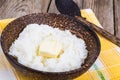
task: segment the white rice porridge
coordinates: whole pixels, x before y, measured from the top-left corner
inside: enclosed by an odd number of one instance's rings
[[[51,72],[62,72],[76,69],[81,67],[82,63],[84,63],[84,61],[87,56],[88,51],[87,51],[85,42],[82,39],[78,38],[74,35],[68,30],[63,31],[57,28],[53,28],[48,25],[42,24],[41,25],[35,24],[29,24],[20,34],[18,38],[13,42],[9,50],[9,54],[13,56],[17,57],[18,62],[26,66],[37,70]],[[37,47],[42,43],[44,39],[48,39],[49,40],[53,39],[59,41],[59,42],[62,46],[63,51],[65,51],[58,57],[60,58],[46,58],[42,56],[38,56],[36,52]],[[44,63],[43,61],[44,59]]]

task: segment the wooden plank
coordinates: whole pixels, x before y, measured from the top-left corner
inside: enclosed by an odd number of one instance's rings
[[[60,13],[57,9],[55,4],[55,0],[52,0],[50,7],[48,11],[48,13],[55,13],[59,14]]]
[[[120,0],[114,0],[114,7],[115,11],[114,9],[115,13],[115,22],[114,20],[115,24],[115,34],[119,39],[120,37]]]
[[[48,5],[50,0],[3,0],[1,1],[0,2],[0,19],[9,18],[18,17],[28,14],[32,13],[45,12],[47,11]]]
[[[91,8],[95,13],[98,19],[102,25],[104,29],[113,34],[114,34],[114,20],[113,16],[114,18],[113,9],[113,0],[84,0],[83,3],[83,8]]]
[[[5,1],[6,0],[0,0],[0,8],[2,5]]]
[[[82,6],[83,0],[72,0],[80,7],[78,8],[82,8]]]

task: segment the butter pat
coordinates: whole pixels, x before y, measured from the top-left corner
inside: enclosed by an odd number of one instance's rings
[[[46,57],[50,57],[48,58],[52,57],[50,58],[55,58],[62,52],[62,48],[61,44],[57,41],[53,40],[47,40],[43,41],[39,47],[39,50],[38,55]]]

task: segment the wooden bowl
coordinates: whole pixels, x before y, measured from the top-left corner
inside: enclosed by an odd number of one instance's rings
[[[8,60],[15,69],[23,75],[27,77],[32,80],[34,79],[35,80],[67,80],[75,78],[81,75],[87,71],[92,65],[96,60],[100,52],[100,42],[97,36],[94,31],[93,31],[89,28],[88,27],[85,23],[81,22],[79,22],[75,19],[71,17],[65,15],[49,13],[44,14],[42,13],[36,13],[28,15],[18,18],[7,25],[7,26],[2,33],[1,38],[1,45],[4,53]],[[9,50],[9,49],[11,45],[17,38],[21,32],[26,26],[27,25],[32,23],[43,24],[47,24],[51,26],[56,27],[62,30],[69,30],[78,37],[84,39],[86,43],[88,52],[88,54],[87,58],[86,58],[84,63],[81,68],[69,71],[63,72],[47,72],[35,70],[25,66],[17,62],[17,59],[12,56],[8,54]]]

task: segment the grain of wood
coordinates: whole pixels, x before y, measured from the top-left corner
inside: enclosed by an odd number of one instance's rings
[[[91,8],[95,13],[98,19],[102,25],[104,29],[111,33],[112,34],[114,34],[114,20],[113,16],[114,18],[113,9],[113,0],[84,0],[83,3],[83,8]]]
[[[72,0],[80,7],[78,8],[82,8],[82,6],[83,0]]]
[[[114,9],[115,13],[115,22],[114,20],[115,24],[115,34],[119,39],[120,37],[120,0],[114,0],[114,7],[115,11]]]
[[[50,7],[48,12],[51,13],[55,13],[59,14],[60,13],[57,9],[55,4],[55,0],[52,0]]]
[[[1,8],[2,4],[7,0],[0,0],[0,6]]]
[[[9,18],[18,17],[28,14],[32,13],[45,12],[47,11],[48,5],[50,0],[3,0],[1,1],[0,2],[0,19]]]

